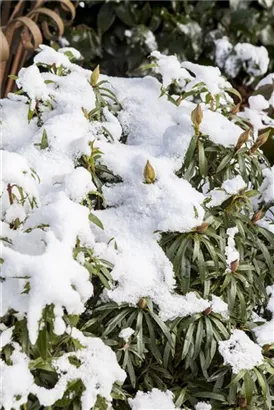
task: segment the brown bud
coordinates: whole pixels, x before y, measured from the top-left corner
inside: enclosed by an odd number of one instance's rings
[[[230,265],[230,268],[232,272],[236,272],[239,266],[239,260],[234,260],[236,261],[232,261]]]
[[[138,306],[139,308],[144,310],[147,306],[147,302],[145,298],[141,298],[138,303]]]
[[[209,315],[212,311],[212,307],[209,307],[203,311],[203,313],[205,316]]]
[[[268,344],[267,344],[263,346],[263,349],[264,353],[270,352],[268,351],[270,350],[272,345]]]
[[[197,104],[196,108],[191,112],[191,119],[196,133],[200,132],[199,131],[199,127],[203,119],[203,113],[200,104]]]
[[[236,144],[235,148],[235,152],[237,152],[248,139],[249,137],[250,132],[250,128],[246,130],[242,133],[240,135]]]
[[[149,161],[148,160],[144,169],[144,177],[145,181],[147,184],[151,184],[155,182],[156,178],[156,175],[154,170]]]
[[[176,99],[176,104],[178,107],[181,103],[183,99],[183,96],[179,96],[177,100]]]
[[[259,210],[255,213],[254,214],[251,220],[254,224],[260,220],[263,216],[264,215],[264,211],[262,207],[260,210]]]
[[[93,71],[91,75],[90,82],[90,84],[93,86],[91,87],[95,87],[98,81],[100,74],[100,67],[98,64],[97,66]]]
[[[209,227],[209,223],[203,222],[200,226],[196,227],[196,232],[199,233],[204,233],[207,229]]]
[[[128,350],[130,346],[127,342],[123,347],[123,350]]]
[[[247,399],[244,397],[238,397],[237,403],[240,408],[243,409],[247,408]]]
[[[261,147],[267,141],[270,134],[270,130],[269,130],[264,133],[260,134],[251,148],[250,147],[249,154],[252,154],[257,151],[257,149]]]
[[[238,113],[239,112],[241,103],[236,104],[233,108],[232,107],[231,114],[233,114],[234,115]]]

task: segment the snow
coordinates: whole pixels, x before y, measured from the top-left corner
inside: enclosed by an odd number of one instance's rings
[[[260,89],[259,88],[264,86],[267,85],[272,85],[274,80],[274,73],[271,73],[269,74],[265,77],[259,81],[256,87],[256,89]]]
[[[270,286],[269,285],[266,289],[267,293],[270,297],[267,306],[267,310],[269,310],[272,314],[272,319],[268,321],[259,326],[254,328],[253,331],[255,334],[257,341],[260,346],[263,346],[269,344],[274,344],[274,285]]]
[[[5,410],[20,410],[22,404],[26,403],[30,392],[34,383],[34,378],[28,368],[29,360],[26,354],[20,351],[20,346],[17,344],[13,344],[14,350],[11,355],[12,365],[7,365],[2,359],[0,360],[1,366],[1,389],[0,406],[3,406]]]
[[[263,365],[263,357],[261,351],[261,347],[257,344],[256,344],[247,336],[245,332],[241,330],[235,329],[232,333],[231,337],[228,340],[219,342],[219,353],[223,356],[224,360],[224,364],[230,365],[234,374],[238,374],[242,370],[250,370],[257,366]]]
[[[58,52],[67,55],[72,54],[73,58],[77,60],[80,60],[82,57],[80,52],[74,48],[73,47],[69,47],[65,46],[67,47],[62,47],[58,49]]]
[[[237,176],[230,179],[225,180],[222,184],[221,188],[216,188],[210,191],[206,194],[207,198],[211,198],[210,199],[207,203],[207,207],[212,207],[220,205],[227,199],[232,195],[236,195],[237,194],[243,189],[245,189],[246,185],[245,181],[244,181],[240,175],[237,175]]]
[[[213,312],[221,315],[224,319],[228,319],[229,318],[228,307],[227,303],[224,302],[221,298],[214,295],[212,295],[211,307]]]
[[[151,51],[151,52],[157,49],[158,47],[157,42],[155,36],[151,30],[147,30],[145,34],[145,43],[149,51]]]
[[[240,71],[242,67],[244,68],[249,75],[254,76],[264,75],[267,71],[269,63],[269,58],[267,49],[263,46],[257,47],[251,44],[247,43],[239,43],[234,46],[232,45],[226,36],[216,40],[215,43],[216,47],[215,54],[215,58],[216,62],[219,67],[224,69],[225,73],[231,78],[235,78]]]
[[[177,58],[178,57],[172,56],[167,56],[162,54],[158,51],[153,51],[150,56],[157,60],[157,67],[156,72],[160,73],[162,77],[163,81],[163,86],[166,87],[170,85],[174,81],[179,81],[182,79],[191,79],[192,77],[188,72],[188,71],[182,68],[180,63]]]
[[[200,402],[195,405],[195,410],[211,410],[212,408],[213,407],[209,404],[205,402]]]
[[[68,68],[70,68],[72,64],[71,64],[69,59],[66,55],[61,52],[57,52],[52,48],[48,46],[44,45],[40,45],[39,48],[40,52],[34,57],[34,63],[36,64],[51,65],[55,64],[56,68],[62,66]]]
[[[23,206],[19,204],[13,203],[14,204],[10,205],[6,211],[5,218],[6,221],[10,223],[14,222],[17,218],[21,223],[26,218],[26,214],[25,210]]]
[[[270,319],[272,320],[268,321],[260,326],[254,328],[253,331],[255,334],[257,341],[257,343],[261,346],[263,346],[269,344],[274,344],[274,319]]]
[[[6,329],[1,332],[0,339],[0,349],[1,349],[12,342],[14,326],[11,327]]]
[[[227,266],[227,268],[230,272],[230,267],[231,263],[235,261],[239,261],[239,259],[240,255],[235,246],[235,235],[239,232],[237,227],[227,228],[227,235],[228,237],[227,242],[227,246],[225,247],[225,251]]]
[[[175,406],[173,402],[173,393],[168,390],[164,392],[154,387],[151,392],[146,392],[138,391],[134,399],[129,399],[129,404],[132,410],[148,410],[152,409],[157,410],[163,409],[168,410],[176,410]]]
[[[267,203],[273,201],[274,201],[274,166],[270,169],[267,168],[263,170],[263,174],[264,178],[263,182],[260,188],[261,196],[262,194],[262,199]]]
[[[2,255],[5,262],[2,269],[2,274],[4,278],[27,277],[30,284],[30,290],[28,294],[28,303],[27,310],[28,328],[30,341],[34,344],[38,336],[39,324],[43,309],[48,305],[53,304],[61,309],[59,312],[62,317],[64,307],[69,314],[81,314],[84,310],[84,304],[93,293],[93,287],[89,280],[89,276],[88,271],[74,260],[72,256],[70,247],[56,238],[53,232],[49,232],[45,235],[46,247],[45,252],[41,255],[36,256],[24,255],[4,246]]]
[[[41,76],[38,67],[35,65],[33,65],[28,68],[21,68],[18,74],[18,79],[15,81],[18,87],[23,89],[28,95],[31,99],[40,100],[47,100],[49,96],[48,90]]]
[[[265,97],[259,94],[259,95],[249,97],[248,102],[249,102],[249,106],[251,110],[260,111],[269,108],[269,104]]]
[[[246,186],[246,184],[242,177],[239,175],[237,175],[237,176],[231,179],[225,180],[222,185],[222,187],[228,194],[233,195],[237,194],[241,190],[245,188]]]
[[[128,327],[129,328],[125,328],[121,330],[118,336],[123,339],[127,342],[132,335],[134,334],[134,330],[132,328]]]
[[[230,87],[230,84],[222,77],[221,72],[217,67],[208,66],[204,66],[196,64],[189,62],[184,62],[180,65],[184,68],[188,70],[195,75],[195,79],[191,80],[186,87],[186,91],[189,91],[195,86],[201,82],[204,83],[209,92],[213,95],[219,94],[221,90],[223,90]]]
[[[83,167],[79,167],[73,170],[71,174],[67,174],[64,179],[62,184],[62,188],[66,194],[71,200],[79,203],[88,193],[92,191],[96,191],[96,188],[92,181],[90,173]]]

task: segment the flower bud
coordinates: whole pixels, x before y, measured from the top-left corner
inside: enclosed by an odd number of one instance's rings
[[[100,67],[98,64],[97,66],[93,71],[91,75],[90,82],[93,88],[94,87],[95,87],[98,81],[100,73]]]
[[[200,226],[196,227],[196,232],[199,233],[204,233],[207,229],[209,227],[209,223],[203,222]]]
[[[154,170],[149,161],[148,160],[144,169],[144,177],[145,181],[147,184],[151,184],[155,182],[156,178],[156,175]]]
[[[266,353],[267,353],[271,350],[272,346],[271,344],[267,344],[263,346],[263,352]]]
[[[264,211],[262,207],[260,210],[259,210],[255,213],[254,214],[251,220],[254,224],[256,223],[263,217],[264,213]]]
[[[209,307],[203,311],[203,313],[206,317],[207,316],[212,312],[212,307]]]
[[[239,112],[241,103],[236,104],[233,108],[232,107],[231,114],[235,115]]]
[[[261,147],[267,141],[270,134],[270,130],[269,130],[264,133],[260,134],[251,148],[250,147],[249,154],[252,154],[257,151],[257,149]]]
[[[238,397],[238,403],[237,403],[240,408],[243,409],[247,408],[248,402],[247,404],[247,399],[244,397]]]
[[[89,117],[87,109],[86,110],[83,106],[81,109],[86,119],[89,119]]]
[[[191,112],[191,119],[195,129],[199,129],[199,125],[200,125],[203,119],[203,113],[200,104],[197,104],[196,108]]]
[[[138,303],[138,306],[139,308],[144,310],[147,306],[147,302],[145,298],[141,298]]]
[[[239,260],[234,260],[236,261],[232,261],[230,265],[231,272],[236,272],[239,266]]]
[[[240,135],[236,144],[235,148],[235,152],[237,152],[248,139],[249,137],[250,132],[250,128],[246,130],[242,133]]]

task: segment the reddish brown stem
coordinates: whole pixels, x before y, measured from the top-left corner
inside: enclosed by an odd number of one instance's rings
[[[7,189],[10,203],[12,206],[13,202],[12,191],[12,187],[9,183],[7,186]]]

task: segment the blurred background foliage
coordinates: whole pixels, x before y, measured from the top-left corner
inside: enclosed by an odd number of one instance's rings
[[[147,62],[148,55],[156,48],[166,54],[176,54],[180,60],[187,60],[204,64],[215,64],[215,40],[227,36],[232,44],[246,42],[258,46],[262,45],[267,48],[270,59],[269,71],[274,71],[274,0],[260,0],[256,1],[242,0],[218,1],[219,0],[203,1],[104,1],[85,0],[79,4],[73,26],[67,29],[65,36],[71,46],[77,48],[82,54],[84,58],[83,63],[84,67],[93,68],[100,63],[102,73],[117,76],[127,76],[140,75],[140,67]],[[239,84],[244,82],[244,73],[240,72],[237,79]]]

